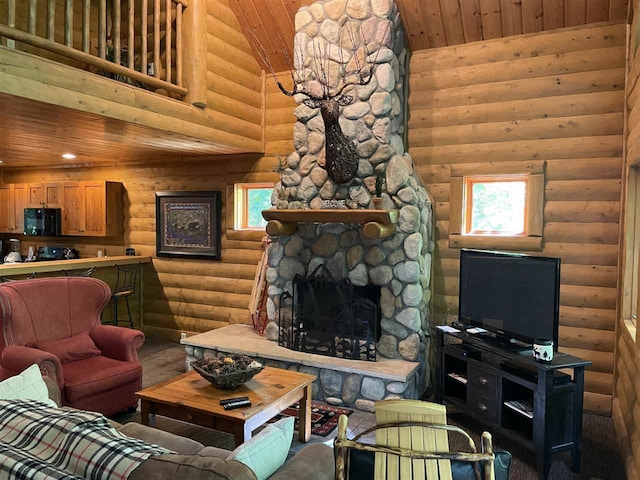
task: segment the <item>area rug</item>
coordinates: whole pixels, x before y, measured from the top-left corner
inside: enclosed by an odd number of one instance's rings
[[[352,410],[332,406],[318,402],[312,402],[311,413],[311,431],[313,435],[317,435],[325,437],[336,429],[340,415],[345,415],[350,416],[353,412]],[[268,423],[271,423],[286,417],[296,417],[295,429],[298,430],[299,422],[299,402],[281,412]]]

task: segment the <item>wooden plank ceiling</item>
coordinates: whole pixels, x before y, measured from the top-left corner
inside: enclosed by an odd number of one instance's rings
[[[626,19],[628,0],[397,0],[412,51],[458,44],[592,23]],[[300,7],[311,5],[315,0],[228,0],[244,31],[255,35],[264,47],[267,54],[276,71],[283,71],[289,69],[281,52],[283,47],[288,49],[291,58],[294,33],[294,17]]]
[[[233,153],[228,147],[209,143],[182,135],[174,134],[126,122],[0,93],[0,144],[2,148],[0,159],[4,168],[32,166],[59,166],[121,164],[155,162],[162,159]],[[64,153],[74,153],[77,158],[73,160],[65,160],[60,157]]]

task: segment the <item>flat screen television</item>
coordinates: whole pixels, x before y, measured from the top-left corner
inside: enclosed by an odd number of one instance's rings
[[[558,345],[559,299],[561,259],[517,254],[462,249],[460,259],[459,309],[459,321],[483,328],[504,338],[517,340],[531,345],[535,339],[553,339],[555,351]]]

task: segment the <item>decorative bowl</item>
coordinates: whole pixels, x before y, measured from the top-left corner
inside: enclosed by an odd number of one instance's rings
[[[190,363],[192,368],[201,376],[208,381],[214,386],[221,389],[233,389],[243,384],[248,381],[255,375],[263,370],[264,366],[260,363],[245,355],[237,354],[228,354],[218,353],[215,357],[198,359]]]

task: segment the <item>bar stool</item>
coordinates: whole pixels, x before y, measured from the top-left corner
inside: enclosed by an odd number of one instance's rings
[[[36,272],[33,272],[33,273],[29,275],[23,279],[17,279],[9,277],[0,277],[0,283],[7,283],[25,280],[35,279],[36,277]]]
[[[130,328],[133,328],[133,321],[130,308],[129,297],[135,295],[136,291],[136,282],[140,264],[123,266],[121,265],[116,265],[117,275],[116,287],[111,297],[113,309],[113,325],[118,326],[118,301],[124,299],[127,308],[128,318]]]
[[[92,267],[86,270],[64,270],[62,274],[66,277],[92,277],[96,269],[96,267]]]

